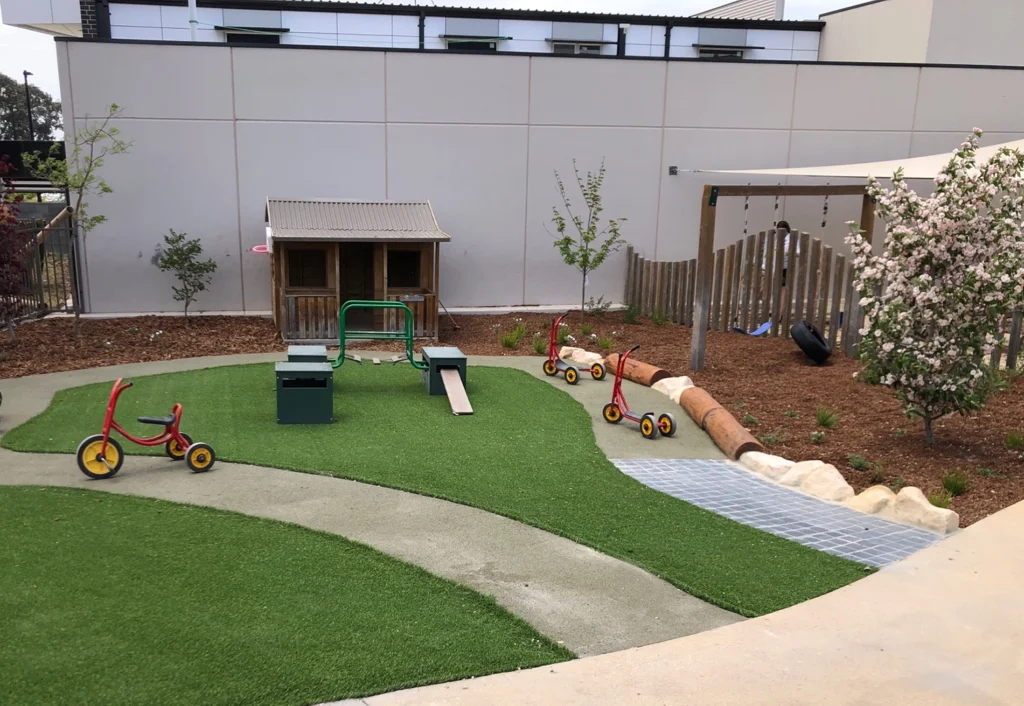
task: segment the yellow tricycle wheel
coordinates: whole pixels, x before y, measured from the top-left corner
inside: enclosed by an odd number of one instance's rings
[[[594,380],[600,381],[605,378],[606,372],[604,366],[600,363],[594,363],[591,369],[591,373]]]
[[[183,460],[185,457],[187,449],[193,444],[191,437],[183,433],[181,435],[187,443],[183,447],[173,438],[168,441],[165,445],[165,451],[169,458],[176,461]]]
[[[546,375],[551,376],[557,374],[558,370],[556,362],[551,360],[544,361],[543,370]]]
[[[603,411],[603,418],[610,423],[619,423],[622,419],[622,412],[618,405],[614,403],[609,403],[604,406]]]
[[[642,418],[640,424],[640,430],[645,439],[653,439],[657,436],[658,430],[656,420],[652,414],[645,414]]]
[[[190,470],[196,473],[202,473],[210,470],[214,465],[216,458],[214,451],[210,445],[203,443],[195,443],[188,447],[185,456],[186,463]]]
[[[567,383],[571,385],[575,385],[578,381],[579,374],[577,368],[570,366],[565,371],[565,379]]]
[[[677,424],[673,415],[669,413],[663,413],[658,418],[658,428],[662,435],[668,437],[673,437],[677,429]]]
[[[101,453],[104,438],[102,434],[98,434],[86,438],[79,446],[76,455],[78,466],[83,473],[92,479],[104,479],[112,477],[119,471],[123,463],[123,451],[119,443],[112,438],[108,438],[105,450]]]

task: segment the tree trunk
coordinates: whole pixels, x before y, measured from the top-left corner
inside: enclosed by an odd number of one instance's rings
[[[15,329],[12,317],[7,317],[6,323],[8,334],[8,341],[13,343],[15,339]]]
[[[190,325],[188,310],[189,302],[186,301],[184,309],[184,316],[187,327],[188,326]]]
[[[924,421],[926,442],[928,444],[934,444],[934,435],[932,425],[933,420],[931,414],[927,414],[923,416]]]
[[[587,271],[583,270],[582,286],[581,291],[581,320],[585,314],[585,305],[586,299],[585,295],[586,289]]]

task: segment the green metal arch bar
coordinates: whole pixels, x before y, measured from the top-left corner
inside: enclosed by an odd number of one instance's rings
[[[339,310],[339,354],[337,358],[331,361],[333,368],[339,368],[345,361],[346,340],[404,340],[406,349],[406,355],[411,365],[419,370],[426,370],[428,366],[421,361],[417,361],[414,357],[413,342],[414,325],[412,312],[405,303],[397,301],[351,300],[344,303]],[[346,316],[349,309],[399,309],[404,311],[404,331],[366,331],[360,330],[346,331]]]

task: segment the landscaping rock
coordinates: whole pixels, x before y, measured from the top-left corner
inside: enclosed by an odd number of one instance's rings
[[[869,514],[888,514],[894,512],[896,494],[886,486],[878,485],[869,488],[845,502],[847,506],[857,511]]]
[[[959,517],[957,513],[945,508],[940,508],[932,505],[922,491],[916,487],[904,487],[896,496],[895,503],[896,519],[934,531],[945,534],[955,531],[959,525]]]
[[[589,352],[581,348],[567,346],[562,348],[559,354],[560,358],[576,363],[584,367],[589,368],[595,363],[603,362],[603,358],[600,354]]]
[[[681,376],[679,377],[665,378],[655,383],[652,388],[668,396],[674,403],[679,404],[680,396],[684,390],[694,387],[692,380],[687,376]]]
[[[822,467],[826,464],[819,460],[813,460],[796,463],[778,480],[783,485],[794,487],[800,486],[804,479],[817,469]]]
[[[800,483],[800,490],[816,497],[826,500],[840,502],[850,499],[855,495],[852,488],[845,480],[841,474],[833,465],[826,464],[810,472]]]
[[[749,469],[773,480],[778,480],[788,471],[794,466],[794,462],[781,457],[761,452],[751,451],[741,455],[739,461]]]

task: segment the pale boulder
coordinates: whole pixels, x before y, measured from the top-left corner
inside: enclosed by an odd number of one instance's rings
[[[794,462],[778,456],[756,451],[752,451],[741,454],[740,463],[755,472],[777,481],[794,466]]]
[[[932,505],[922,491],[915,487],[905,487],[896,495],[895,506],[895,515],[897,520],[922,527],[940,533],[947,534],[956,530],[959,525],[959,517],[957,513],[945,508],[940,508]]]
[[[876,485],[847,500],[845,504],[856,511],[869,514],[887,514],[893,512],[896,500],[896,494],[886,486]]]
[[[854,493],[853,489],[845,480],[841,474],[833,465],[825,464],[810,472],[800,483],[799,487],[801,491],[822,499],[837,502],[842,502],[853,497]]]
[[[824,462],[819,460],[812,460],[796,463],[784,474],[780,477],[779,482],[783,485],[794,487],[800,486],[804,479],[817,469],[825,466]]]
[[[603,358],[600,354],[589,352],[581,348],[567,346],[562,348],[559,354],[560,358],[578,364],[583,367],[589,368],[595,363],[599,363],[603,362]]]
[[[679,404],[681,393],[687,389],[694,387],[692,380],[686,376],[666,378],[657,381],[652,387],[652,389],[661,392],[669,397],[674,403]]]

